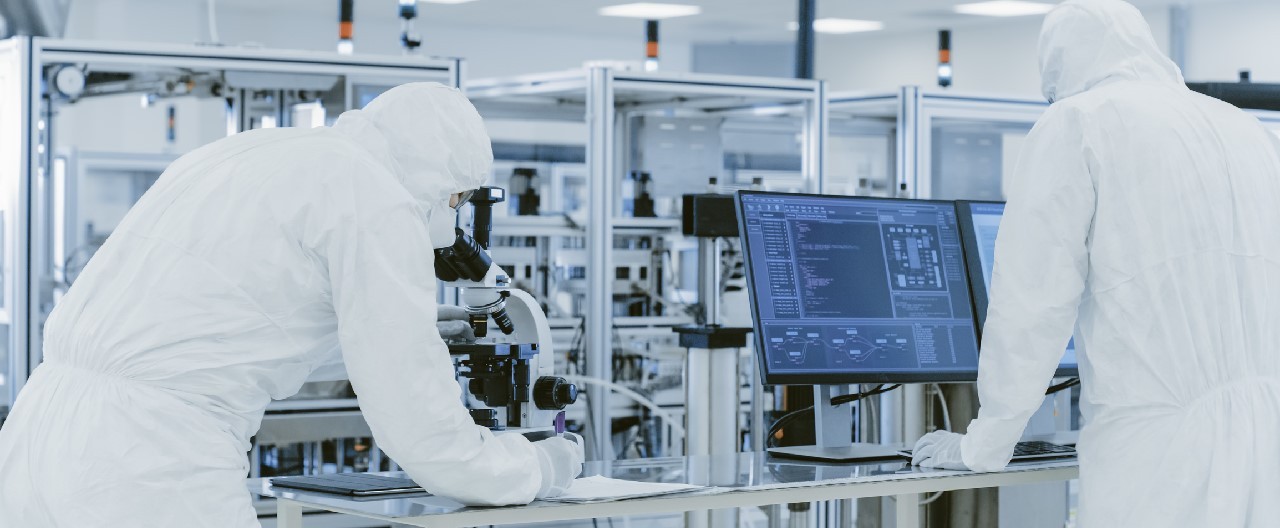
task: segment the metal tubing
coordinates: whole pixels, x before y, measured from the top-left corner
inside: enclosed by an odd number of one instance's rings
[[[771,505],[764,507],[765,513],[768,520],[767,525],[768,528],[783,528],[785,515],[784,514],[782,505]]]
[[[699,258],[698,280],[699,290],[699,299],[703,307],[704,324],[711,326],[720,324],[719,309],[721,265],[718,240],[711,238],[700,238],[698,242]]]
[[[588,375],[606,381],[612,381],[612,265],[614,183],[617,175],[614,170],[615,110],[612,83],[612,72],[606,68],[590,68],[588,72],[588,83],[586,97],[586,120],[589,131],[586,156],[589,173],[588,184],[590,200],[589,216],[592,220],[588,229],[588,289],[586,334]],[[591,405],[591,418],[594,458],[602,460],[611,460],[611,428],[608,399],[609,393],[603,386],[593,385],[586,390]]]
[[[300,504],[292,501],[287,500],[277,499],[276,506],[276,524],[277,528],[302,528],[302,508]]]
[[[878,396],[880,400],[878,411],[879,425],[879,439],[881,443],[904,443],[902,423],[903,412],[902,391],[892,391]]]
[[[900,388],[903,392],[903,441],[908,444],[913,444],[919,438],[925,434],[926,425],[925,421],[926,405],[925,384],[907,384]]]
[[[823,194],[826,188],[825,166],[826,160],[826,141],[828,133],[828,101],[826,81],[818,81],[818,92],[816,98],[806,104],[805,126],[806,132],[803,139],[802,174],[807,192]]]
[[[712,371],[711,351],[703,349],[689,349],[687,354],[685,383],[686,397],[686,455],[711,455],[712,395],[710,389],[710,380],[714,378]]]
[[[750,421],[750,437],[751,441],[750,448],[752,452],[762,452],[765,448],[765,437],[766,431],[764,423],[764,411],[765,389],[760,377],[757,364],[751,363],[752,367],[751,380],[752,395],[750,409],[751,414]]]
[[[899,94],[899,106],[897,120],[898,125],[896,133],[897,151],[897,184],[899,188],[894,190],[895,194],[903,197],[928,198],[932,184],[927,180],[922,181],[918,180],[919,162],[922,155],[920,151],[920,92],[918,87],[908,86],[902,88]]]
[[[921,520],[920,509],[920,494],[902,494],[895,496],[896,502],[896,528],[919,528]]]
[[[49,189],[49,171],[53,148],[51,139],[54,126],[51,103],[46,99],[35,96],[39,91],[34,85],[31,89],[29,133],[29,160],[31,200],[29,204],[28,227],[32,242],[31,248],[27,254],[29,268],[31,272],[28,293],[28,306],[27,333],[30,344],[28,365],[29,373],[43,361],[43,329],[45,321],[53,306],[51,282],[46,274],[50,268],[48,262],[49,253],[48,246],[51,240],[48,223]],[[43,72],[36,68],[36,63],[33,59],[30,81],[38,83],[42,81]],[[37,124],[42,121],[46,124],[42,132]]]
[[[855,507],[855,502],[851,499],[838,500],[838,516],[836,520],[836,526],[845,527],[849,527],[853,526]]]
[[[13,290],[9,344],[9,405],[13,403],[37,363],[35,359],[35,347],[27,340],[38,333],[30,333],[30,327],[19,314],[29,305],[37,281],[28,260],[34,248],[38,246],[38,240],[31,238],[29,220],[31,213],[29,200],[14,199],[14,209],[4,221],[12,222],[13,241],[0,241],[9,244],[2,251],[13,251],[13,261],[16,265],[12,275]],[[28,196],[32,192],[30,175],[34,164],[36,124],[41,70],[36,59],[32,59],[33,40],[29,37],[17,37],[10,59],[17,63],[17,97],[1,103],[14,112],[8,114],[22,119],[21,139],[13,152],[18,166],[6,168],[4,179],[15,178],[18,197]],[[9,106],[16,98],[17,104]],[[16,173],[7,170],[16,168]]]
[[[338,473],[344,472],[344,467],[346,463],[345,451],[346,443],[344,439],[337,439],[335,443],[335,452],[336,468]]]
[[[809,528],[812,524],[810,521],[810,517],[813,512],[813,507],[801,510],[793,509],[789,509],[789,519],[788,526],[791,528]]]
[[[815,33],[813,25],[816,13],[816,0],[797,0],[798,6],[798,15],[797,20],[798,24],[796,54],[796,77],[810,79],[814,77],[815,43]]]
[[[738,349],[718,349],[707,351],[710,355],[710,374],[709,387],[711,407],[710,412],[710,438],[711,454],[718,455],[737,453],[740,447],[739,424],[740,397],[738,379]]]

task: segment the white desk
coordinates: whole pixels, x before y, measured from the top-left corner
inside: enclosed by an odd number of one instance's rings
[[[414,526],[444,528],[570,520],[702,510],[888,496],[896,496],[898,528],[920,526],[919,494],[962,489],[993,487],[1075,479],[1079,475],[1075,458],[1044,462],[1014,464],[999,473],[980,473],[924,469],[897,462],[858,464],[828,464],[788,460],[757,453],[743,453],[735,456],[666,458],[586,463],[583,475],[602,475],[638,481],[680,482],[729,488],[729,492],[711,495],[676,495],[598,504],[566,504],[537,501],[524,507],[470,508],[448,499],[427,495],[405,498],[359,500],[328,494],[271,488],[267,479],[249,479],[250,492],[277,499],[277,525],[281,528],[301,528],[305,507]]]

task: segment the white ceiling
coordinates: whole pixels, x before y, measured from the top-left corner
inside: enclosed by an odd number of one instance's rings
[[[643,35],[643,22],[639,20],[598,16],[597,8],[637,0],[477,0],[461,4],[420,3],[420,23],[423,27],[442,26],[465,28],[507,29],[519,32],[548,32],[589,36],[610,36]],[[686,41],[765,40],[780,41],[794,39],[794,33],[786,29],[787,23],[796,19],[797,4],[790,0],[653,0],[700,5],[703,10],[701,15],[663,21],[661,38]],[[987,17],[960,15],[951,11],[954,5],[973,0],[817,0],[818,17],[854,18],[883,21],[887,32],[951,27],[988,23],[1000,20]],[[335,19],[339,0],[215,0],[221,8],[252,10],[332,11]],[[363,17],[395,17],[396,0],[355,0],[357,25]],[[1143,9],[1165,7],[1173,4],[1221,3],[1242,0],[1130,0]],[[825,35],[821,38],[842,38],[838,35]]]

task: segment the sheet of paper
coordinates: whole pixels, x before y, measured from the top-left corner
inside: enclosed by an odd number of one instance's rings
[[[592,476],[576,479],[564,493],[558,497],[543,499],[548,501],[581,503],[592,502],[603,502],[697,491],[710,489],[702,486],[674,483],[659,483],[628,481],[599,476]]]

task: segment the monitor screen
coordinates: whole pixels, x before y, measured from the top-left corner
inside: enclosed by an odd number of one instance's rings
[[[826,384],[976,380],[977,341],[964,261],[953,202],[791,194],[741,191],[737,203],[755,326],[756,346],[764,384]]]
[[[988,304],[988,290],[993,270],[996,239],[1005,206],[1004,202],[957,201],[961,233],[967,259],[975,313],[978,324],[979,336],[985,323]],[[1078,376],[1078,368],[1075,351],[1074,339],[1069,344],[1057,372],[1057,376]]]

